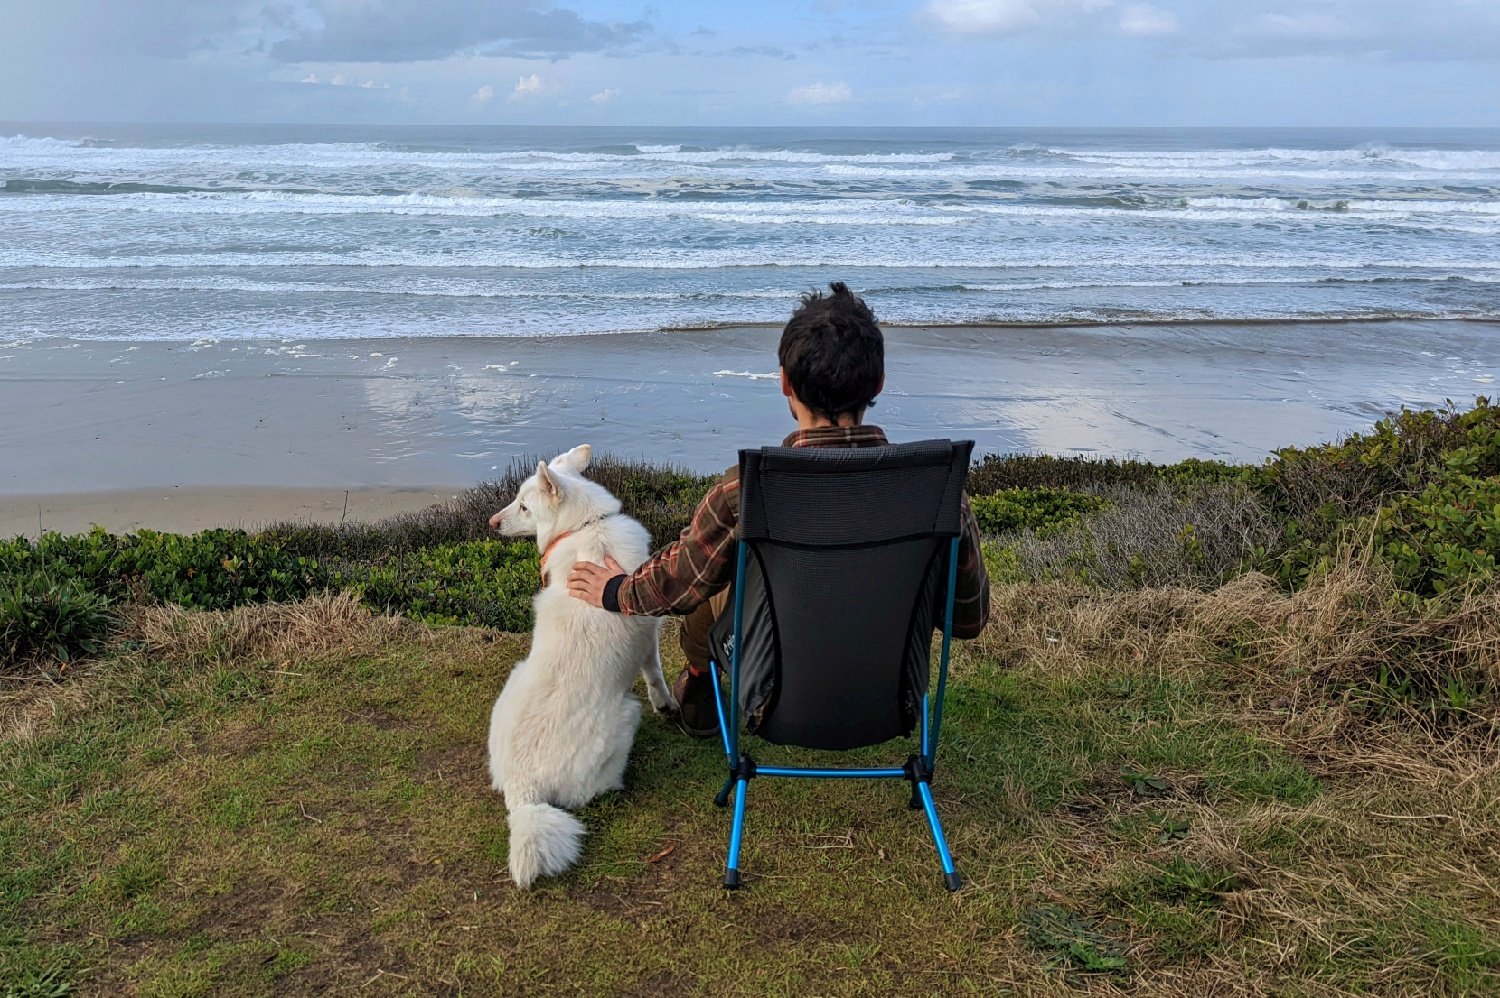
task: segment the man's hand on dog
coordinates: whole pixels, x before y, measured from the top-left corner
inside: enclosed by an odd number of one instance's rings
[[[606,555],[604,565],[583,561],[575,563],[567,578],[569,594],[595,607],[603,607],[603,596],[607,583],[615,577],[625,573],[623,568],[612,556]]]

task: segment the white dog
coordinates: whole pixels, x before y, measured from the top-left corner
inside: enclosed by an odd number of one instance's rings
[[[620,503],[603,487],[582,477],[592,451],[584,444],[544,464],[520,486],[515,501],[490,519],[490,526],[509,536],[535,535],[542,552],[542,589],[535,598],[535,622],[530,655],[515,667],[493,706],[489,736],[490,770],[494,787],[504,795],[509,814],[509,870],[516,886],[527,889],[538,877],[559,874],[578,860],[584,828],[566,809],[577,808],[601,793],[620,787],[640,717],[640,705],[631,692],[636,674],[644,676],[652,707],[659,713],[674,712],[678,707],[663,677],[658,648],[660,622],[657,618],[624,616],[591,606],[569,595],[565,580],[572,565],[580,559],[600,563],[610,554],[629,572],[649,556],[650,537],[638,522],[620,513]]]

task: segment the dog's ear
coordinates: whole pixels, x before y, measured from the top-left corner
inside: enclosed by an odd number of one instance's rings
[[[547,462],[539,462],[536,474],[541,493],[548,499],[556,499],[558,495],[558,485],[549,472]]]
[[[553,459],[551,467],[581,475],[590,464],[592,450],[590,444],[582,444]]]

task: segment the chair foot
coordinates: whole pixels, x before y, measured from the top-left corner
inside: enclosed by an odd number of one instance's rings
[[[951,873],[945,873],[944,877],[946,889],[950,892],[955,892],[961,889],[963,882],[959,873],[955,871]]]
[[[730,792],[734,784],[734,777],[731,775],[725,782],[723,786],[714,799],[714,804],[718,807],[723,808],[728,806]]]
[[[726,871],[723,881],[723,889],[731,891],[735,891],[739,889],[741,885],[740,872],[736,869],[730,869]]]

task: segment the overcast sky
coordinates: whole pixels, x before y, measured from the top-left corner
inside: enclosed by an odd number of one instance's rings
[[[717,124],[1178,125],[1500,125],[1500,0],[821,0],[695,0],[211,0],[0,0],[0,120]]]

